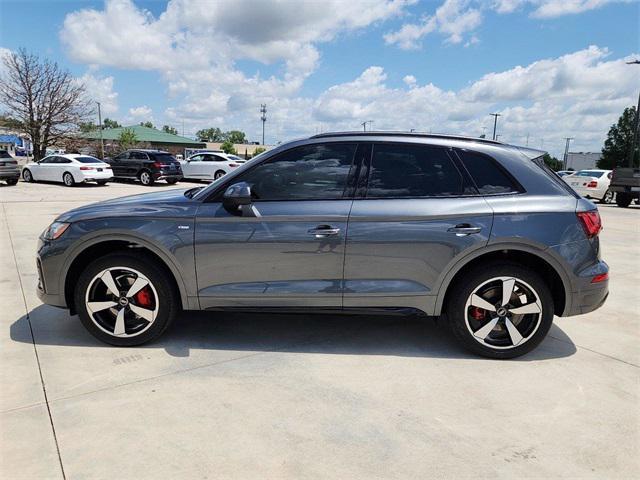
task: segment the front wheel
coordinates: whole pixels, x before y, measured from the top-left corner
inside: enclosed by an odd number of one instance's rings
[[[601,198],[600,203],[607,204],[611,204],[613,200],[615,195],[613,191],[607,190],[604,195],[602,199]]]
[[[24,181],[29,183],[34,182],[33,176],[31,172],[27,169],[25,168],[22,172],[22,176]]]
[[[153,263],[150,259],[125,253],[108,255],[92,262],[79,277],[74,296],[75,305],[82,323],[89,332],[101,341],[118,346],[135,346],[154,340],[166,330],[177,314],[179,301],[168,274]]]
[[[530,352],[544,339],[551,326],[554,313],[553,300],[549,289],[543,279],[535,272],[516,264],[500,263],[482,267],[471,271],[454,285],[447,305],[446,314],[451,330],[458,341],[465,347],[475,353],[489,358],[502,359],[514,358]]]
[[[70,173],[67,172],[63,174],[63,181],[64,185],[69,187],[73,187],[75,183],[75,181],[73,177]]]

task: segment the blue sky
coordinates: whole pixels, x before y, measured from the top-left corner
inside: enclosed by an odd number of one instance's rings
[[[278,3],[238,1],[176,0],[172,2],[116,0],[106,1],[0,1],[0,47],[11,50],[23,47],[62,64],[85,81],[90,95],[106,105],[107,115],[127,124],[149,119],[158,124],[171,124],[191,135],[201,127],[241,128],[256,140],[260,129],[258,109],[261,102],[268,105],[267,141],[273,142],[321,130],[354,129],[364,120],[374,120],[374,128],[444,131],[452,133],[478,134],[491,123],[487,113],[501,111],[501,139],[521,144],[526,137],[558,154],[564,136],[574,136],[576,150],[596,150],[624,106],[633,104],[640,86],[640,71],[631,66],[622,67],[624,59],[640,52],[639,2],[531,0],[447,0],[437,1],[369,0],[315,4],[306,1],[307,9],[287,0]]]

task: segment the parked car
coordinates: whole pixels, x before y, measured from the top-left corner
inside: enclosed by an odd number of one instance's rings
[[[617,205],[624,208],[628,207],[633,200],[640,205],[640,169],[627,167],[629,168],[617,168],[614,170],[610,186],[610,190],[616,194],[616,201]]]
[[[5,181],[9,185],[16,185],[20,177],[20,171],[18,167],[17,162],[6,150],[0,150],[0,181]]]
[[[210,180],[217,180],[242,164],[246,161],[238,157],[222,153],[204,152],[199,152],[180,162],[184,177],[189,179]]]
[[[144,185],[148,186],[152,185],[159,180],[164,180],[170,184],[174,184],[183,178],[182,170],[180,164],[170,153],[158,150],[140,149],[132,149],[124,152],[118,155],[109,161],[114,173],[114,177],[120,179],[137,179]]]
[[[563,178],[577,193],[584,197],[596,200],[608,204],[612,202],[614,198],[614,193],[609,188],[610,183],[612,176],[612,170],[590,169],[588,170],[582,170],[577,172],[572,175],[564,177]]]
[[[70,309],[93,335],[107,343],[124,346],[138,345],[158,338],[181,310],[235,309],[339,311],[374,309],[412,309],[441,318],[461,344],[476,353],[493,358],[513,358],[534,349],[546,336],[554,317],[584,314],[600,307],[608,296],[608,265],[599,258],[600,215],[592,202],[582,198],[543,163],[543,152],[481,139],[407,133],[360,132],[323,134],[281,145],[205,187],[158,192],[88,205],[60,215],[41,235],[37,255],[39,277],[38,294],[44,303]]]
[[[111,168],[108,164],[92,156],[76,154],[54,154],[46,157],[38,161],[27,163],[22,170],[22,176],[25,182],[45,181],[56,182],[61,182],[70,187],[74,186],[76,183],[95,182],[99,185],[105,185],[113,176]]]

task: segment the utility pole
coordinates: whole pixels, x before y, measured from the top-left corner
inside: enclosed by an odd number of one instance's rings
[[[99,125],[100,131],[101,151],[101,159],[104,160],[104,147],[103,132],[103,128],[101,116],[101,106],[100,102],[96,102],[98,107]]]
[[[569,149],[570,141],[574,138],[572,137],[566,137],[565,140],[566,140],[564,156],[563,161],[563,170],[567,170],[567,166]]]
[[[502,115],[498,113],[492,113],[489,115],[494,117],[493,140],[495,141],[496,140],[496,136],[497,122],[498,117]]]
[[[634,130],[632,140],[631,148],[628,155],[628,167],[633,167],[633,161],[636,148],[638,144],[638,139],[640,126],[639,122],[640,108],[640,93],[638,99],[638,103],[636,109],[635,115]],[[636,65],[640,64],[640,60],[634,60],[626,63],[630,65]]]
[[[369,121],[365,121],[360,124],[361,125],[363,126],[363,131],[367,132],[366,128],[366,125],[369,124],[370,126],[370,131],[371,129],[371,124],[374,122],[371,120],[367,120]]]
[[[530,134],[528,133],[527,132],[526,139],[526,146],[530,145],[529,144],[529,138]]]
[[[265,145],[265,125],[267,118],[266,116],[267,110],[266,104],[261,104],[260,113],[261,113],[262,129],[262,145]]]

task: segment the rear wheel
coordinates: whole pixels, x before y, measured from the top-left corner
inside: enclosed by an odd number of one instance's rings
[[[142,184],[146,186],[150,186],[153,185],[154,181],[152,174],[147,170],[143,170],[139,175],[139,179]]]
[[[155,339],[166,330],[178,312],[178,298],[167,273],[153,264],[149,259],[124,254],[110,254],[91,263],[79,277],[74,297],[75,304],[82,323],[89,332],[101,341],[114,345],[123,346],[139,345]]]
[[[518,357],[532,350],[543,340],[552,324],[554,310],[552,297],[548,287],[538,274],[517,264],[501,263],[478,268],[470,272],[454,285],[448,303],[446,313],[450,327],[454,335],[463,346],[475,353],[489,358],[504,359]]]
[[[97,180],[96,182],[98,185],[103,186],[107,184],[107,180]]]
[[[629,194],[625,192],[621,192],[616,195],[616,202],[619,207],[626,208],[631,204],[632,198]]]
[[[62,177],[64,185],[70,187],[74,186],[75,182],[75,181],[71,173],[67,172],[65,172]]]
[[[214,180],[216,180],[224,176],[225,174],[225,172],[221,170],[219,170],[215,172],[214,176]]]
[[[612,203],[612,202],[614,198],[614,192],[607,190],[605,193],[605,194],[601,200],[600,199],[600,203],[608,204]]]
[[[166,179],[166,182],[171,185],[173,185],[177,183],[178,181],[178,179]]]
[[[12,178],[14,179],[10,179],[6,180],[6,183],[10,186],[16,185],[18,182],[18,178]]]
[[[34,180],[32,174],[27,168],[23,169],[22,174],[23,180],[26,182],[34,182]]]

